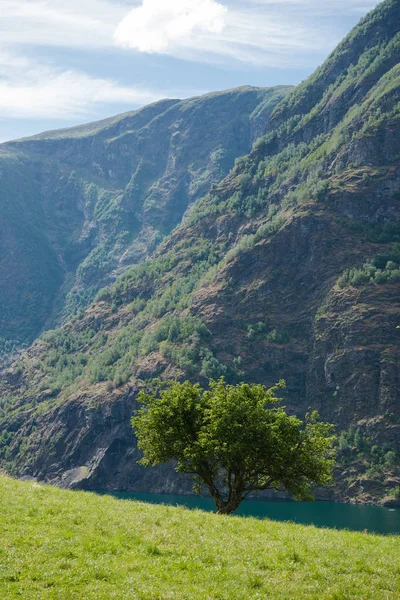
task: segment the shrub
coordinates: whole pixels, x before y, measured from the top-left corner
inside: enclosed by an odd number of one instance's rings
[[[283,344],[289,342],[290,340],[290,336],[288,332],[286,330],[282,329],[273,329],[267,336],[267,340],[271,343]]]
[[[385,465],[389,467],[392,467],[397,465],[398,463],[398,457],[395,451],[388,451],[385,455],[384,459],[385,461]]]
[[[338,278],[337,283],[339,287],[344,288],[349,285],[354,286],[361,286],[370,283],[379,284],[393,284],[400,281],[400,243],[392,244],[392,248],[387,254],[379,254],[369,262],[364,264],[361,268],[355,268],[344,271],[342,275]]]
[[[396,499],[400,499],[400,486],[397,486],[391,490],[391,495],[395,497]]]
[[[247,331],[247,336],[249,340],[253,340],[262,335],[266,330],[268,326],[266,322],[258,322],[257,324],[253,325],[249,325]]]
[[[207,349],[203,349],[201,352],[202,361],[201,364],[201,370],[200,374],[204,377],[210,379],[216,379],[227,374],[227,366],[220,362],[214,356],[211,351]]]

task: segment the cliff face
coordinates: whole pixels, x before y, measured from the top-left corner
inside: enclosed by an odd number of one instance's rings
[[[0,208],[2,215],[0,234],[0,337],[6,350],[14,342],[31,342],[42,330],[62,321],[88,305],[101,287],[111,282],[130,265],[140,263],[151,254],[163,238],[179,223],[188,207],[207,192],[229,172],[236,158],[249,152],[255,139],[267,130],[270,112],[291,88],[260,89],[244,88],[187,100],[165,100],[138,111],[82,127],[43,134],[27,139],[0,145]]]
[[[189,481],[175,476],[170,466],[155,470],[138,468],[136,444],[128,423],[138,390],[154,378],[187,377],[204,382],[223,375],[231,381],[250,380],[272,386],[280,377],[288,381],[283,403],[299,416],[312,407],[338,426],[339,441],[336,486],[317,494],[336,499],[396,503],[395,489],[400,483],[399,379],[400,251],[400,68],[400,1],[388,0],[367,16],[310,79],[290,93],[272,112],[268,131],[220,184],[194,203],[179,226],[160,246],[150,261],[128,272],[101,293],[87,311],[56,331],[47,333],[22,356],[18,364],[3,373],[3,406],[0,420],[3,430],[2,465],[20,476],[31,476],[68,486],[125,490],[188,491]]]

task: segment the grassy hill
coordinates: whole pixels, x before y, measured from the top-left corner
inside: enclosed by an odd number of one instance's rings
[[[0,476],[0,597],[5,600],[20,598],[28,600],[168,600],[229,600],[265,598],[271,599],[346,600],[359,598],[363,600],[384,600],[400,598],[400,547],[398,538],[331,530],[238,517],[223,517],[198,511],[126,501],[80,492],[70,492],[30,483],[24,483]]]

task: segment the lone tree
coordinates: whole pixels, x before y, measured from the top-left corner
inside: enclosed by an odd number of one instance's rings
[[[304,423],[294,416],[289,416],[280,405],[281,400],[275,396],[278,389],[285,386],[283,380],[269,390],[261,385],[227,385],[222,377],[219,381],[210,381],[210,389],[206,391],[198,384],[173,382],[162,386],[153,394],[141,393],[139,399],[143,406],[132,419],[132,425],[137,436],[139,448],[143,450],[141,464],[154,466],[172,460],[177,462],[176,470],[195,475],[194,490],[200,494],[202,486],[206,486],[215,503],[219,514],[231,514],[251,492],[269,489],[286,489],[298,499],[312,500],[311,487],[315,484],[327,484],[332,478],[333,457],[332,446],[333,442],[332,425],[318,421],[318,413],[307,414]]]

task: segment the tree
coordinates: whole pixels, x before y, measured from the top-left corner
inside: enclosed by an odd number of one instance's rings
[[[269,489],[286,489],[298,499],[312,500],[311,487],[315,484],[326,484],[332,479],[333,458],[332,447],[334,438],[331,425],[319,421],[317,412],[307,414],[304,423],[296,417],[288,415],[275,396],[277,390],[285,385],[282,381],[269,390],[261,385],[227,385],[222,378],[217,381],[210,381],[210,389],[206,391],[190,382],[161,384],[154,393],[140,393],[139,400],[143,405],[132,419],[132,425],[138,439],[138,446],[144,452],[140,464],[153,466],[172,460],[177,462],[176,470],[194,475],[196,492],[200,493],[203,485],[207,488],[220,514],[231,514],[251,492]]]

